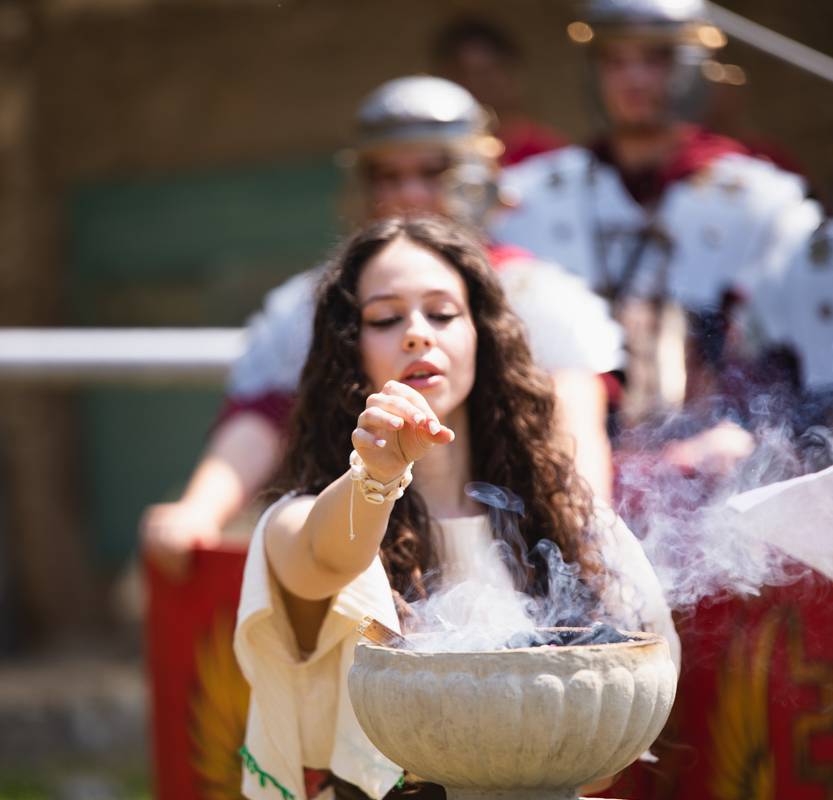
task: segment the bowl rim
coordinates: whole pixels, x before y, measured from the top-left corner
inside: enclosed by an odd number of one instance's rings
[[[470,655],[504,657],[513,653],[535,653],[542,654],[549,653],[596,652],[603,648],[607,651],[611,648],[624,649],[641,648],[667,642],[665,637],[655,632],[623,630],[616,628],[623,634],[633,638],[624,642],[571,645],[561,645],[553,647],[540,646],[532,647],[479,650],[418,650],[401,647],[390,647],[366,640],[360,639],[356,646],[370,651],[391,652],[413,657]],[[589,631],[591,626],[559,626],[538,628],[542,631]],[[417,633],[404,636],[406,640],[412,637],[419,637],[429,635]]]

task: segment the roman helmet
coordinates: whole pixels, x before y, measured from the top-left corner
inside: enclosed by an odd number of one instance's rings
[[[592,55],[594,47],[613,39],[627,39],[666,44],[672,46],[674,63],[668,94],[668,115],[670,119],[690,119],[696,117],[701,110],[706,92],[707,80],[715,80],[715,68],[720,66],[713,58],[715,51],[723,47],[727,41],[725,34],[709,21],[707,8],[703,0],[584,0],[579,5],[579,17],[567,27],[568,36],[574,43],[586,47]],[[598,99],[598,85],[594,78],[594,92]]]
[[[372,92],[360,105],[356,115],[353,145],[346,153],[346,160],[359,180],[374,153],[411,144],[438,144],[449,154],[449,168],[443,176],[449,212],[454,218],[479,227],[489,210],[497,204],[497,162],[504,145],[491,133],[493,118],[466,89],[448,80],[429,76],[409,76],[386,82]]]

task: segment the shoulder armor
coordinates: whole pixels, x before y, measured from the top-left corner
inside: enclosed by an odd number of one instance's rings
[[[315,292],[324,270],[319,267],[294,276],[268,294],[263,309],[251,318],[247,327],[247,343],[245,353],[233,364],[229,379],[228,390],[231,395],[251,396],[276,390],[291,392],[295,390],[310,347],[315,306]]]
[[[806,194],[806,180],[800,176],[782,169],[771,163],[762,159],[738,153],[721,156],[705,171],[707,182],[713,184],[729,193],[742,191],[748,193],[777,192],[793,196],[798,200]]]
[[[549,371],[572,368],[601,373],[620,368],[624,360],[622,349],[623,343],[621,328],[611,317],[607,302],[590,290],[584,280],[568,273],[558,265],[530,258],[519,258],[506,263],[499,274],[510,305],[526,327],[533,356],[538,366]]]
[[[531,157],[503,171],[501,181],[503,186],[521,192],[525,189],[538,187],[552,182],[554,176],[561,176],[566,179],[585,172],[592,156],[585,148],[571,145]]]

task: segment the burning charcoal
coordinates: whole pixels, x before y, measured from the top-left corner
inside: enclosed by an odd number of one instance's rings
[[[531,632],[523,631],[512,635],[505,643],[502,649],[517,649],[522,648],[576,646],[619,643],[634,640],[633,638],[604,623],[597,623],[589,629],[575,630],[551,630]]]
[[[533,632],[519,632],[511,636],[504,645],[504,649],[512,649],[549,646],[554,647],[620,643],[634,640],[633,638],[604,623],[596,623],[589,629],[540,630]]]
[[[597,623],[591,627],[588,631],[581,633],[574,638],[570,643],[572,645],[611,644],[632,641],[632,637],[627,636],[613,627],[604,623]]]
[[[545,636],[542,644],[549,646],[563,646],[569,643],[569,636],[570,632],[566,631],[548,631]]]

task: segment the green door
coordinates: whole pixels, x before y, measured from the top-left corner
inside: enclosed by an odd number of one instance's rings
[[[287,277],[323,259],[337,239],[336,206],[340,174],[329,158],[304,162],[109,181],[75,187],[69,195],[70,271],[69,286],[73,324],[83,326],[238,326],[259,306],[266,291]],[[95,558],[103,568],[118,568],[135,549],[137,519],[147,503],[177,497],[203,445],[222,396],[221,386],[153,386],[108,385],[82,389],[79,393],[82,452],[79,466],[85,479],[89,525]]]

